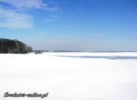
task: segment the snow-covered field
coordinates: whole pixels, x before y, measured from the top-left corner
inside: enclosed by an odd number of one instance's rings
[[[78,53],[54,53],[32,54],[34,53],[28,54],[0,54],[0,100],[39,100],[42,98],[33,98],[23,97],[25,98],[20,97],[16,98],[10,97],[3,97],[5,92],[14,93],[33,93],[35,92],[43,94],[48,92],[49,93],[48,97],[42,99],[47,100],[137,100],[137,54],[136,52],[102,53],[90,53],[80,52]]]

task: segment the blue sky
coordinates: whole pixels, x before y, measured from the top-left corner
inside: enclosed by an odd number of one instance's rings
[[[137,0],[0,0],[0,38],[17,39],[36,49],[51,50],[49,51],[56,50],[62,50],[85,51],[137,51]]]

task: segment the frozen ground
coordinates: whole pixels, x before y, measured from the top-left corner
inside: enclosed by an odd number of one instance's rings
[[[45,93],[49,92],[49,96],[43,99],[46,100],[137,100],[137,53],[133,52],[124,52],[122,53],[55,53],[33,54],[29,54],[23,55],[19,54],[15,55],[16,54],[0,54],[0,100],[39,100],[42,98],[4,98],[3,96],[5,92],[14,93],[35,93],[33,92],[41,93]]]

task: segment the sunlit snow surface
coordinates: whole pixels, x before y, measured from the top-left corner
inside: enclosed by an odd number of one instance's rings
[[[5,98],[3,97],[5,92],[14,93],[35,93],[33,92],[41,93],[45,93],[49,92],[48,97],[42,99],[45,100],[137,100],[137,52],[130,52],[108,53],[87,53],[83,52],[81,53],[54,53],[32,54],[34,53],[28,54],[0,54],[0,100],[41,100],[41,98],[11,98],[13,97]]]

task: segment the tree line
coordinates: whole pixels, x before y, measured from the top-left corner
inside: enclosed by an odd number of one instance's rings
[[[16,39],[15,40],[11,39],[6,39],[0,38],[0,53],[19,53],[20,54],[25,53],[23,54],[28,53],[33,51],[32,47],[28,46],[22,42]]]

